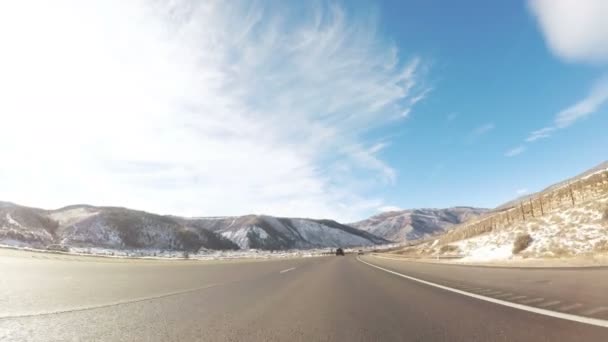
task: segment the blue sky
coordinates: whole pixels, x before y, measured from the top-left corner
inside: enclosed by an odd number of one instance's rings
[[[523,143],[530,132],[548,125],[560,111],[584,99],[604,74],[606,68],[595,60],[571,61],[556,55],[547,44],[545,36],[527,2],[513,1],[496,2],[480,1],[451,2],[437,1],[381,1],[384,28],[404,51],[414,51],[430,64],[429,81],[432,85],[433,92],[413,110],[411,117],[396,128],[390,127],[398,137],[380,155],[400,172],[394,187],[387,189],[386,196],[398,207],[469,205],[493,207],[514,197],[525,190],[534,191],[586,169],[606,159],[608,117],[605,106],[599,106],[596,112],[547,138],[533,143]],[[526,148],[520,155],[508,157],[505,153],[520,146]],[[482,134],[474,133],[484,127],[493,127]]]
[[[102,1],[86,3],[66,0],[52,6],[44,1],[0,4],[0,39],[5,42],[0,69],[0,118],[7,128],[0,137],[0,199],[50,209],[74,203],[123,206],[165,214],[208,216],[255,214],[333,218],[347,223],[388,209],[466,205],[492,207],[585,170],[606,159],[608,83],[605,64],[608,60],[608,5],[603,1],[538,0],[534,1],[316,1],[312,2],[232,1]]]

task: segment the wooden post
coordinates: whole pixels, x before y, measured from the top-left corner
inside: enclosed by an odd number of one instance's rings
[[[573,192],[571,183],[569,183],[569,193],[571,198],[572,204],[573,207],[575,204],[575,200]]]
[[[520,205],[521,212],[522,216],[522,220],[525,221],[525,215],[523,207],[523,202],[521,202]]]
[[[535,217],[534,212],[534,208],[532,200],[532,198],[530,198],[529,201],[531,209],[531,216],[534,217]]]
[[[540,201],[541,216],[544,216],[543,198],[542,194],[541,194],[539,199]]]

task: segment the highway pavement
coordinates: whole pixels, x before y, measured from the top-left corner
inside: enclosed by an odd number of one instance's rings
[[[368,256],[322,257],[257,261],[174,261],[122,260],[21,252],[0,253],[0,341],[608,341],[608,268],[570,269],[513,269],[426,264]]]

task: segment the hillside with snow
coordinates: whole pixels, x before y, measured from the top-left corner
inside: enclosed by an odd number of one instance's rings
[[[362,221],[349,224],[351,226],[368,232],[394,242],[402,242],[420,239],[435,235],[446,231],[458,224],[465,222],[486,212],[487,209],[467,207],[454,207],[443,209],[412,209],[397,211],[392,211],[379,214]]]
[[[460,257],[459,261],[474,262],[516,260],[532,258],[590,257],[608,254],[608,163],[603,163],[598,166],[566,181],[557,183],[531,196],[517,199],[499,207],[474,220],[458,226],[432,240],[427,240],[395,252],[403,255],[422,257],[451,256]]]
[[[388,242],[371,234],[330,220],[319,220],[296,218],[282,218],[252,215],[236,217],[204,218],[189,218],[173,216],[164,216],[130,209],[113,207],[98,207],[86,205],[74,205],[55,210],[46,210],[26,207],[7,202],[0,202],[0,245],[40,248],[96,248],[116,250],[184,251],[253,249],[277,250],[367,246]]]
[[[239,247],[244,249],[249,248],[275,250],[294,249],[304,249],[324,247],[343,247],[366,246],[387,243],[387,241],[374,235],[331,220],[320,220],[297,218],[284,218],[261,215],[249,215],[236,217],[181,219],[190,225],[214,232],[236,243]]]

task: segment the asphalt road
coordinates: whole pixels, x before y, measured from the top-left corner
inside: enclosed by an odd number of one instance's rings
[[[0,341],[352,341],[608,341],[608,328],[571,321],[500,305],[411,280],[365,264],[353,256],[298,259],[252,262],[142,261],[101,259],[25,253],[0,254]],[[547,309],[600,320],[608,318],[608,280],[608,269],[544,269],[538,270],[467,267],[412,263],[365,256],[361,260],[399,273],[468,292],[538,307],[560,301]]]

